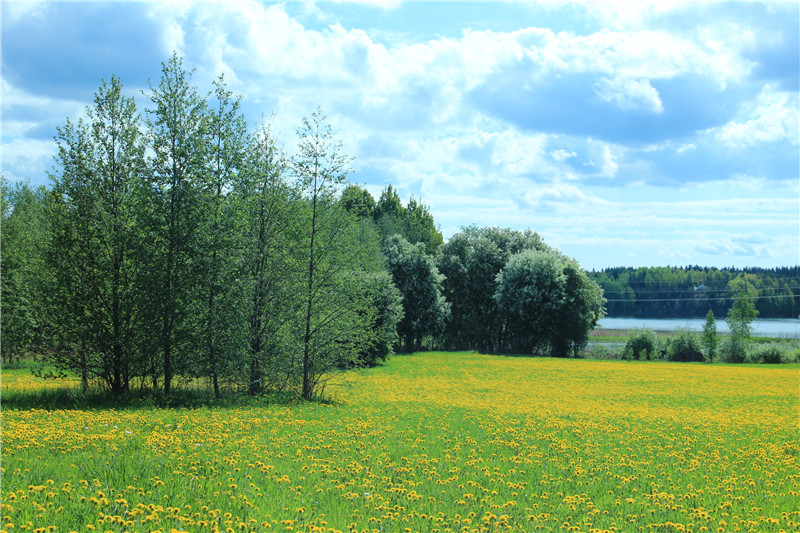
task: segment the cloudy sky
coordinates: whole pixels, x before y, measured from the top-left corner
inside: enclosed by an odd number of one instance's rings
[[[275,112],[278,136],[291,153],[300,121],[320,105],[350,155],[355,156],[353,181],[364,185],[377,197],[384,186],[392,183],[405,201],[411,194],[428,205],[446,238],[470,224],[532,229],[590,270],[611,266],[697,265],[714,266],[775,266],[800,264],[799,49],[800,7],[797,2],[678,4],[667,2],[594,3],[324,2],[2,2],[2,172],[7,178],[45,185],[53,167],[55,127],[80,116],[102,80],[116,73],[144,111],[149,80],[157,84],[161,65],[175,49],[194,72],[193,82],[205,93],[217,75],[224,72],[233,90],[243,96],[245,115],[253,127]]]

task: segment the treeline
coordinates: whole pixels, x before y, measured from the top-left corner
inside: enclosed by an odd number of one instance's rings
[[[607,301],[608,316],[630,317],[669,318],[704,317],[710,309],[717,316],[723,316],[731,306],[736,295],[744,290],[753,301],[760,318],[796,318],[800,313],[800,267],[724,269],[691,266],[682,267],[611,268],[589,273],[589,277],[602,287]]]
[[[60,369],[77,373],[86,387],[95,382],[116,395],[136,389],[161,389],[166,396],[185,379],[203,379],[216,396],[224,389],[252,394],[287,391],[309,399],[323,394],[326,381],[338,370],[375,364],[395,351],[439,347],[567,356],[580,350],[603,311],[602,291],[573,261],[543,243],[535,232],[469,228],[445,244],[429,210],[412,197],[405,206],[391,185],[376,200],[363,188],[348,182],[351,162],[320,110],[301,121],[291,158],[276,142],[268,122],[248,132],[240,101],[219,77],[208,94],[201,94],[177,54],[162,65],[161,79],[145,93],[148,104],[143,116],[116,76],[101,85],[85,117],[59,128],[51,188],[2,182],[2,355],[5,362],[27,351],[42,354]]]

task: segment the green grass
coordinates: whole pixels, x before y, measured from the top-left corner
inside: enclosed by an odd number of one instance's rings
[[[329,389],[338,402],[131,408],[9,409],[2,389],[3,448],[2,530],[11,533],[54,527],[56,531],[214,531],[439,531],[717,531],[797,531],[800,519],[796,504],[800,489],[796,420],[798,365],[746,366],[575,360],[489,356],[473,353],[424,353],[392,358],[385,367],[350,373]]]

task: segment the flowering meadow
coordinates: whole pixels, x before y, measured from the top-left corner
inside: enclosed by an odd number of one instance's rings
[[[2,410],[2,533],[61,531],[301,531],[305,532],[636,531],[659,532],[684,531],[800,531],[800,466],[798,462],[798,366],[746,366],[498,357],[467,353],[429,353],[393,357],[385,367],[347,373],[327,389],[334,402],[192,409]],[[32,377],[3,370],[2,395],[36,385]]]

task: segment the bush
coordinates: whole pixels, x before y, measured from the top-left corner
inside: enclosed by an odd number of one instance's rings
[[[729,363],[742,363],[746,362],[748,353],[748,344],[746,339],[738,335],[728,335],[723,338],[719,346],[718,352],[723,361]]]
[[[661,343],[657,335],[652,329],[646,328],[635,328],[631,330],[624,349],[624,359],[643,360],[648,360],[658,358]]]
[[[789,362],[790,358],[790,355],[784,347],[776,343],[766,343],[768,344],[756,345],[751,349],[750,358],[753,363],[773,364],[779,364]]]
[[[688,329],[681,329],[678,334],[671,342],[668,349],[667,353],[669,361],[686,362],[701,362],[705,360],[702,354],[700,340],[697,334]]]

